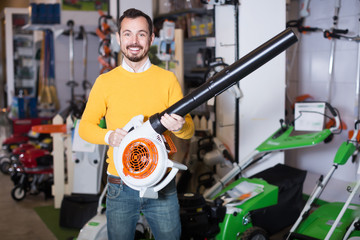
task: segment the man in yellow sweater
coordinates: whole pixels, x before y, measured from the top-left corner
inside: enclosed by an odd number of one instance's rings
[[[84,140],[96,144],[106,144],[110,145],[107,158],[108,187],[106,207],[108,234],[109,239],[133,240],[137,221],[141,211],[144,215],[156,240],[162,240],[180,239],[181,231],[179,212],[179,207],[174,179],[164,188],[160,190],[158,199],[139,198],[139,192],[127,186],[122,182],[116,169],[113,158],[113,147],[119,146],[122,140],[127,133],[123,128],[134,116],[143,115],[146,121],[152,115],[163,111],[175,103],[183,97],[180,85],[173,73],[151,64],[147,54],[154,39],[153,25],[149,16],[136,9],[128,9],[120,18],[118,22],[119,30],[117,37],[124,57],[121,66],[99,76],[93,86],[79,126],[79,134]],[[184,117],[174,114],[166,114],[159,120],[166,129],[173,132],[175,136],[185,139],[191,138],[194,132],[194,125],[189,114]],[[103,129],[98,126],[102,117],[105,117],[107,129]]]

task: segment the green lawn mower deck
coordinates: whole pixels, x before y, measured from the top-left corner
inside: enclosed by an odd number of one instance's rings
[[[264,186],[264,191],[240,205],[237,206],[227,207],[226,214],[224,220],[220,224],[220,233],[216,237],[217,240],[241,239],[244,234],[248,234],[250,232],[258,230],[252,223],[249,215],[250,211],[263,208],[277,204],[278,198],[278,187],[270,184],[263,180],[255,178],[251,179],[244,178],[240,178],[232,183],[221,191],[217,196],[221,196],[222,195],[229,190],[233,188],[242,182],[247,181],[251,183],[260,184]]]

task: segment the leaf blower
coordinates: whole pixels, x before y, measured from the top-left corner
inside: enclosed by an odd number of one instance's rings
[[[135,117],[123,128],[129,132],[122,141],[119,147],[115,147],[113,153],[116,170],[123,181],[127,186],[139,191],[140,197],[151,198],[158,198],[158,191],[165,187],[175,176],[179,170],[186,170],[187,166],[171,161],[168,157],[169,148],[165,147],[169,144],[162,134],[167,130],[160,122],[161,117],[166,113],[184,116],[194,109],[213,97],[220,94],[257,69],[281,53],[297,41],[295,33],[289,28],[288,28],[231,65],[225,68],[180,100],[162,112],[154,114],[143,124],[144,117],[141,115]]]

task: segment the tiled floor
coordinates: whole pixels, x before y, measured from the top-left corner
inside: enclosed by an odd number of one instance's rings
[[[27,195],[24,200],[17,202],[11,198],[11,191],[14,186],[13,182],[10,180],[10,176],[0,173],[0,213],[1,211],[0,219],[0,235],[2,240],[20,240],[24,239],[31,240],[55,240],[56,238],[42,221],[33,208],[39,206],[52,205],[54,200],[50,199],[45,200],[43,193],[35,196],[33,195]],[[271,237],[271,240],[277,240],[282,239],[282,232],[276,235]]]
[[[34,207],[39,206],[49,205],[53,204],[53,200],[45,200],[43,193],[36,196],[28,196],[23,200],[19,202],[12,199],[11,194],[14,184],[11,180],[9,175],[6,175],[0,172],[0,235],[2,240],[18,240],[22,239],[33,240],[51,240],[56,239],[50,230],[46,226],[34,210]],[[0,142],[2,143],[5,138],[9,136],[10,127],[6,124],[8,124],[4,115],[1,111],[0,116]]]
[[[12,199],[11,195],[11,191],[14,185],[9,176],[2,173],[0,173],[0,235],[2,240],[18,240],[22,239],[33,240],[51,240],[56,239],[50,230],[46,226],[34,210],[34,207],[54,204],[52,199],[45,200],[43,193],[36,195],[27,195],[24,200],[18,202]]]

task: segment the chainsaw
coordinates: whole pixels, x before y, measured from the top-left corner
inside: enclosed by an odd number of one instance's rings
[[[245,56],[224,69],[210,78],[203,84],[162,112],[154,114],[144,123],[144,116],[140,115],[133,118],[124,128],[128,133],[124,138],[119,146],[114,148],[113,153],[116,170],[124,183],[131,188],[139,191],[140,197],[158,199],[158,192],[162,189],[174,178],[178,171],[188,169],[185,165],[171,161],[168,156],[171,151],[171,143],[170,138],[164,137],[163,133],[167,130],[160,122],[161,117],[166,113],[179,115],[183,117],[191,111],[213,97],[220,94],[257,69],[281,53],[297,41],[297,37],[292,30],[288,28],[263,44]]]

